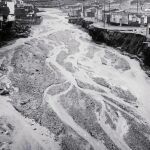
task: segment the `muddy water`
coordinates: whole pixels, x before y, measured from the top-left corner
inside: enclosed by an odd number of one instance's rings
[[[45,91],[44,99],[57,115],[63,123],[70,127],[96,150],[113,149],[121,149],[125,150],[132,149],[142,150],[140,149],[148,150],[150,147],[150,130],[149,126],[150,122],[150,104],[149,100],[150,96],[150,81],[136,60],[130,59],[129,57],[121,55],[118,51],[105,45],[98,45],[93,42],[88,34],[78,27],[73,25],[69,24],[65,16],[61,11],[54,9],[45,9],[46,11],[40,14],[45,18],[40,26],[34,26],[32,29],[32,33],[30,37],[26,39],[20,39],[14,44],[2,49],[4,51],[23,44],[25,43],[34,47],[34,44],[38,42],[38,47],[42,50],[48,51],[48,55],[46,61],[48,67],[54,66],[55,69],[59,72],[59,76],[56,78],[63,78],[59,84],[55,84],[47,88]]]

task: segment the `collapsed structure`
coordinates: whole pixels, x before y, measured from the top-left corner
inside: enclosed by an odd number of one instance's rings
[[[31,4],[27,4],[25,3],[21,0],[1,0],[0,3],[0,29],[2,30],[8,28],[10,29],[16,22],[22,24],[29,24],[27,25],[35,24],[39,24],[41,22],[42,18],[39,16],[37,16],[37,9]]]

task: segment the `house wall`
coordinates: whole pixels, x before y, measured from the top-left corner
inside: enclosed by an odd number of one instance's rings
[[[85,13],[85,17],[95,17],[95,13],[91,11],[86,11]]]
[[[122,16],[122,24],[124,25],[128,25],[129,20],[128,15],[129,14],[123,13]]]
[[[96,8],[86,8],[88,9],[84,9],[84,16],[87,17],[95,17],[96,15]]]
[[[0,21],[3,21],[3,17],[4,16],[0,15]]]
[[[145,14],[144,16],[141,16],[140,21],[141,25],[146,25],[148,22],[148,18]]]
[[[81,10],[72,10],[67,14],[71,17],[81,17]]]
[[[7,22],[15,21],[15,16],[13,15],[8,15],[7,20]]]
[[[150,23],[150,16],[147,16],[147,23]]]
[[[95,17],[98,21],[102,21],[102,9],[97,9]]]
[[[15,2],[13,1],[11,2],[10,0],[9,2],[5,1],[3,5],[5,6],[0,8],[0,12],[1,16],[0,17],[0,21],[4,21],[5,20],[7,22],[11,21],[15,21]]]
[[[110,22],[113,23],[120,24],[120,21],[122,18],[121,14],[111,14],[110,18]]]
[[[148,23],[148,17],[145,15],[138,16],[135,14],[129,14],[129,24],[135,24],[140,25],[144,25]]]
[[[10,13],[8,14],[14,15],[15,13],[15,3],[13,2],[7,2],[7,6],[9,9]]]
[[[147,26],[147,30],[146,34],[147,38],[149,38],[150,40],[150,22]]]
[[[15,3],[13,2],[7,2],[7,7],[9,8],[9,12],[10,11],[8,16],[7,19],[8,23],[10,21],[15,21]]]
[[[148,22],[148,17],[145,15],[138,16],[135,14],[130,14],[125,12],[122,12],[118,13],[112,13],[110,18],[110,22],[113,23],[119,24],[121,23],[123,25],[129,25],[133,26],[131,25],[135,26],[146,25]],[[150,22],[150,17],[149,20]]]

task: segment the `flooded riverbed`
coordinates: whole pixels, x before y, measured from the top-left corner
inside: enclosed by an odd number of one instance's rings
[[[9,117],[14,117],[15,122],[10,120],[14,127],[12,134],[7,141],[12,141],[12,144],[2,145],[16,150],[43,149],[50,149],[54,150],[58,149],[69,150],[119,150],[150,150],[150,104],[149,100],[150,96],[150,80],[142,69],[137,61],[122,55],[116,50],[103,44],[99,45],[95,44],[89,35],[77,26],[71,25],[60,10],[54,9],[46,9],[41,14],[44,18],[41,25],[33,27],[31,36],[26,39],[19,39],[14,44],[1,48],[1,57],[11,61],[6,64],[12,69],[5,75],[12,87],[17,89],[10,93],[11,103],[7,100],[2,100],[0,104],[3,109],[0,109],[1,121],[3,123],[9,122]],[[20,133],[20,128],[15,123],[19,121],[24,130]],[[7,104],[10,108],[10,113],[4,113]],[[7,135],[1,135],[2,142],[6,139]],[[27,132],[31,133],[23,138],[23,134]],[[27,140],[32,135],[33,140]],[[31,118],[26,120],[24,117]],[[26,148],[27,144],[30,148]]]

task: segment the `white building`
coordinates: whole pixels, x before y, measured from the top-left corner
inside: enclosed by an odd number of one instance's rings
[[[148,39],[150,39],[150,22],[147,26],[147,29],[146,34]]]
[[[15,5],[16,1],[12,0],[8,0],[10,1],[2,1],[1,4],[2,2],[1,6],[0,10],[1,8],[0,21],[4,21],[5,20],[6,22],[15,21]],[[10,10],[8,12],[10,13],[6,14],[5,14],[5,10]],[[4,18],[5,15],[5,19]]]

